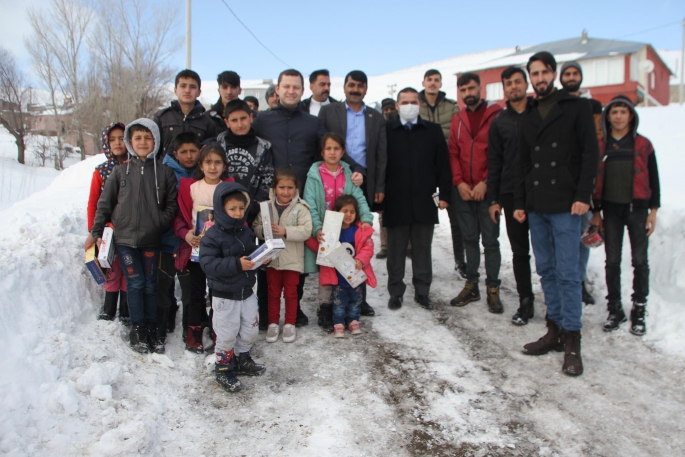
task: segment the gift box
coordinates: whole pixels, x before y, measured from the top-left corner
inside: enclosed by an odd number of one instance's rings
[[[97,259],[99,263],[102,268],[111,268],[114,260],[115,253],[115,249],[113,239],[113,229],[108,226],[104,228],[102,235],[102,242],[99,248]]]
[[[319,244],[319,251],[318,249],[316,264],[322,266],[333,267],[333,265],[327,258],[328,253],[337,248],[340,244],[339,239],[343,221],[344,215],[343,213],[326,210],[322,230],[324,241]]]
[[[367,275],[360,269],[356,269],[356,261],[350,253],[351,244],[344,243],[343,244],[334,249],[327,254],[327,258],[338,272],[344,277],[351,287],[356,287],[363,283],[367,280]]]
[[[85,262],[87,268],[95,280],[97,284],[101,285],[106,282],[106,277],[100,265],[96,256],[95,250],[95,246],[93,245],[86,251],[86,255]]]
[[[260,202],[260,210],[262,218],[263,230],[263,235],[265,240],[269,240],[274,239],[272,227],[273,216],[272,207],[270,201]]]
[[[270,240],[265,240],[265,243],[258,247],[254,252],[247,256],[248,260],[255,262],[254,267],[250,270],[254,270],[261,266],[267,260],[276,258],[285,247],[284,241],[281,239],[272,239]]]

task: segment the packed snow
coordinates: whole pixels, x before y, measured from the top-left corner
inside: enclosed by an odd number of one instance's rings
[[[383,261],[373,260],[379,284],[368,296],[378,315],[362,319],[363,336],[336,340],[315,326],[315,276],[308,279],[303,307],[312,324],[299,330],[295,344],[265,344],[263,332],[253,350],[254,358],[268,366],[265,376],[243,379],[244,391],[229,395],[215,384],[212,371],[213,356],[185,352],[178,328],[169,336],[166,355],[138,355],[128,348],[125,329],[119,323],[95,320],[105,294],[85,270],[82,245],[86,235],[86,201],[93,168],[104,159],[101,154],[64,169],[50,184],[0,212],[0,345],[0,452],[13,456],[114,456],[118,455],[215,456],[269,455],[466,456],[666,456],[685,455],[685,426],[681,418],[685,405],[685,306],[685,189],[681,148],[685,141],[685,108],[678,106],[640,109],[640,131],[654,142],[661,172],[663,204],[650,246],[651,282],[647,335],[641,339],[630,334],[626,324],[610,335],[600,330],[604,317],[603,249],[592,250],[588,277],[598,305],[585,307],[583,337],[584,375],[573,379],[561,373],[562,353],[530,358],[520,352],[522,344],[536,339],[544,333],[544,300],[536,277],[536,315],[526,327],[515,327],[508,322],[517,306],[510,251],[504,227],[501,234],[504,315],[489,314],[484,301],[456,309],[446,304],[464,285],[454,274],[448,219],[443,211],[434,239],[434,277],[431,295],[439,304],[433,313],[414,305],[410,285],[401,311],[387,310],[387,274]],[[2,180],[2,195],[37,170],[16,164],[11,180]],[[629,247],[625,246],[623,264],[624,305],[628,306],[631,278]],[[407,262],[407,280],[411,279],[411,261]]]

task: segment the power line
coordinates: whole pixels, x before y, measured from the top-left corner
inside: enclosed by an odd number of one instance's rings
[[[239,23],[251,34],[255,40],[275,58],[282,63],[288,67],[292,67],[281,59],[264,44],[257,37],[241,20],[229,6],[225,0],[221,0],[226,7]]]
[[[640,34],[649,32],[663,28],[669,27],[677,24],[681,24],[683,20],[678,20],[678,21],[666,24],[661,25],[653,28],[636,32],[632,32],[628,34],[617,37],[618,38],[623,38]]]

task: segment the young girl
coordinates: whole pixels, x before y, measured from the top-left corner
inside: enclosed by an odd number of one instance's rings
[[[359,212],[357,199],[350,195],[342,195],[335,201],[334,211],[340,212],[344,215],[339,242],[352,244],[354,251],[355,266],[357,270],[363,270],[367,277],[366,283],[371,287],[375,287],[377,282],[371,264],[371,259],[374,253],[374,245],[372,240],[373,228],[361,223],[358,216]],[[353,288],[341,274],[333,268],[322,266],[320,270],[320,284],[324,286],[332,286],[334,337],[339,338],[346,336],[344,331],[346,323],[352,335],[362,333],[359,322],[360,310],[362,299],[362,285]]]
[[[186,350],[198,353],[204,352],[204,347],[202,343],[202,324],[207,321],[205,293],[206,295],[206,277],[198,262],[200,241],[202,237],[202,228],[198,231],[198,217],[202,223],[202,213],[209,214],[213,213],[213,198],[215,189],[224,176],[228,165],[224,151],[219,143],[211,143],[202,148],[198,162],[198,168],[194,178],[182,178],[179,186],[178,197],[179,211],[173,224],[174,233],[183,240],[176,255],[175,267],[179,271],[189,271],[191,286],[190,297],[190,307],[183,309],[183,322]],[[232,182],[233,178],[224,178],[223,181]]]
[[[340,195],[351,195],[357,200],[358,204],[357,216],[365,228],[371,228],[373,221],[373,216],[369,209],[366,199],[361,189],[351,182],[352,171],[346,163],[340,161],[345,151],[345,139],[339,134],[332,132],[324,135],[321,143],[323,160],[313,164],[308,173],[304,193],[304,199],[310,206],[310,211],[312,219],[312,234],[320,244],[323,240],[322,229],[326,210],[333,210],[335,202]],[[332,310],[330,287],[320,283],[319,298],[319,317],[320,325],[327,331],[333,330],[331,314]],[[306,264],[315,263],[317,248],[313,251],[308,249],[305,255]]]
[[[297,290],[300,278],[300,274],[304,272],[305,241],[311,236],[312,222],[308,204],[299,197],[297,176],[293,169],[278,169],[275,174],[273,188],[269,193],[272,217],[271,225],[274,237],[283,239],[286,247],[270,264],[267,270],[268,300],[268,325],[266,341],[272,343],[277,341],[279,333],[281,294],[285,297],[285,323],[283,329],[283,342],[288,343],[294,342],[296,338],[295,324],[296,320],[298,295]],[[264,230],[261,212],[253,223],[253,230],[259,239],[264,239]]]
[[[92,177],[87,209],[87,217],[88,231],[92,229],[97,208],[97,204],[107,179],[116,165],[123,162],[127,159],[127,152],[124,137],[125,125],[120,122],[114,122],[103,129],[101,140],[103,152],[107,161],[97,166]],[[128,308],[126,283],[118,256],[114,260],[112,268],[107,271],[107,281],[104,285],[105,291],[105,299],[103,309],[97,319],[103,320],[114,320],[117,309],[117,301],[119,301],[119,319],[126,325],[130,324]],[[90,232],[83,248],[87,250],[95,243]]]

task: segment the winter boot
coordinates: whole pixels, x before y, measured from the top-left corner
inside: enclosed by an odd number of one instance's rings
[[[302,310],[299,303],[298,303],[296,319],[296,324],[295,322],[296,327],[308,326],[309,320]]]
[[[189,326],[186,335],[185,346],[186,344],[186,350],[200,354],[204,352],[204,348],[202,342],[202,326]]]
[[[130,327],[131,323],[130,322],[129,308],[128,305],[127,292],[120,291],[119,296],[119,319],[122,324],[127,327]]]
[[[534,317],[534,296],[530,296],[521,299],[519,308],[512,318],[512,324],[520,326],[528,324],[528,320]]]
[[[582,302],[586,304],[587,305],[593,305],[595,304],[595,300],[593,296],[589,293],[587,289],[584,280],[582,283]]]
[[[376,254],[376,258],[379,259],[386,259],[387,257],[387,252],[388,254],[387,248],[381,248],[379,252]]]
[[[147,339],[147,334],[143,326],[139,325],[136,325],[131,327],[129,335],[130,339],[130,345],[133,350],[142,354],[145,354],[149,352],[149,349]]]
[[[218,384],[225,390],[229,392],[238,392],[241,388],[241,382],[236,377],[234,370],[234,355],[232,350],[225,352],[220,352],[216,353],[215,374],[215,378]]]
[[[565,351],[563,367],[562,369],[564,373],[573,376],[580,376],[583,372],[583,367],[581,353],[581,335],[580,331],[570,331],[562,330],[562,338],[564,345],[564,351]]]
[[[603,328],[605,332],[613,331],[619,328],[620,324],[627,320],[626,316],[622,308],[622,305],[620,301],[610,301],[607,306],[609,314],[607,319],[603,325]]]
[[[319,319],[320,325],[324,331],[329,332],[327,333],[332,333],[334,328],[333,323],[333,315],[332,304],[321,304],[319,311]]]
[[[169,312],[167,318],[166,332],[169,333],[173,333],[176,323],[176,316],[179,309],[179,305],[172,305],[169,310]]]
[[[98,320],[105,320],[112,321],[116,314],[119,292],[106,292],[105,297],[104,303],[102,311],[98,316]]]
[[[643,336],[646,332],[646,324],[645,320],[646,312],[646,303],[640,303],[634,302],[631,312],[631,323],[630,332],[635,335],[639,336]]]
[[[556,323],[551,320],[547,319],[547,333],[541,338],[538,341],[526,344],[523,348],[523,353],[527,355],[542,355],[548,353],[551,349],[560,352],[563,350],[563,344],[561,340],[561,332]]]
[[[160,331],[157,324],[149,324],[146,326],[147,334],[147,339],[149,351],[159,354],[165,354],[165,342],[166,338],[165,334]]]
[[[481,300],[478,284],[471,282],[467,281],[464,287],[457,297],[453,298],[450,302],[450,305],[460,307],[472,302]]]
[[[237,375],[258,376],[264,373],[266,367],[262,364],[258,364],[254,362],[249,353],[250,352],[245,352],[236,356],[234,360],[234,373]]]
[[[499,296],[500,289],[497,285],[497,287],[487,287],[487,302],[488,308],[490,312],[495,314],[499,314],[503,312],[503,306]]]

